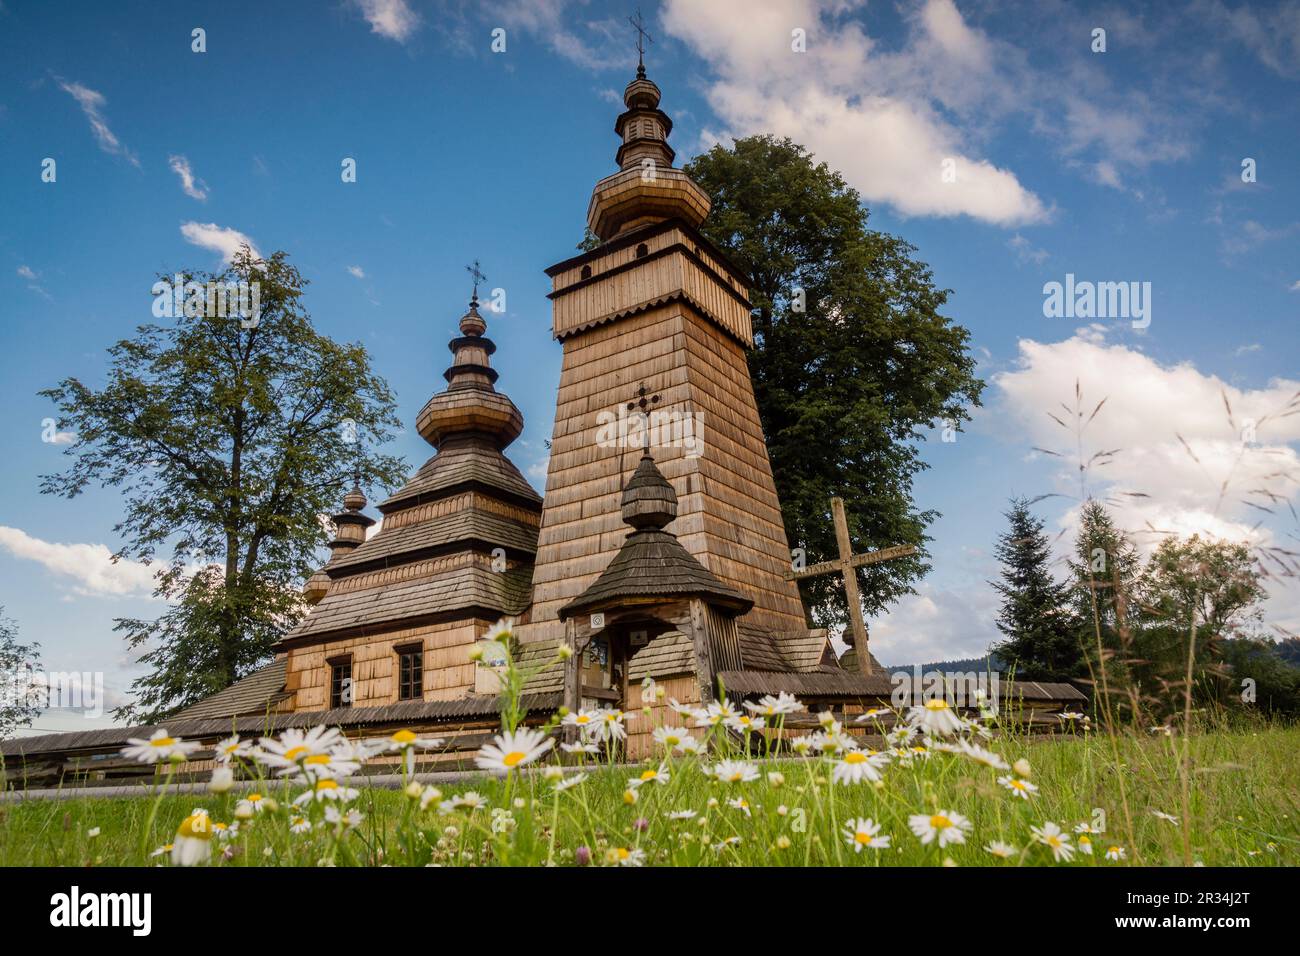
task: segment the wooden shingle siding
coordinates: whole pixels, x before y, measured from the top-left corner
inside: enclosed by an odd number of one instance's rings
[[[658,410],[702,414],[702,453],[691,457],[684,448],[654,448],[656,460],[679,497],[679,515],[667,529],[710,572],[755,600],[755,607],[743,620],[779,633],[804,634],[807,629],[797,586],[783,578],[791,560],[742,346],[689,307],[676,303],[566,337],[543,516],[533,582],[533,611],[526,638],[561,639],[557,610],[585,590],[606,567],[627,535],[619,513],[620,488],[636,464],[637,450],[597,445],[598,412],[616,410],[642,382],[662,398]]]

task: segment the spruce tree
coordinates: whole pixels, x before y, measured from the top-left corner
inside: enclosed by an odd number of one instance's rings
[[[992,583],[1003,599],[996,626],[1007,638],[992,650],[1018,678],[1033,680],[1064,680],[1079,676],[1082,670],[1082,654],[1070,607],[1069,588],[1055,579],[1050,569],[1051,543],[1044,531],[1044,521],[1031,513],[1027,499],[1015,498],[1006,514],[1010,527],[999,539],[994,551],[1002,565],[1002,581]]]

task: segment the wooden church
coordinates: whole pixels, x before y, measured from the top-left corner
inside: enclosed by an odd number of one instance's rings
[[[641,681],[650,676],[681,704],[788,691],[811,706],[853,712],[889,697],[892,682],[867,653],[859,614],[854,621],[861,664],[841,666],[824,631],[812,628],[801,600],[747,363],[753,342],[746,276],[698,231],[712,205],[706,193],[674,164],[670,119],[660,108],[660,90],[641,67],[624,92],[615,172],[595,184],[586,216],[599,246],[550,267],[553,334],[564,349],[545,495],[540,497],[505,453],[524,428],[522,415],[499,385],[491,360],[496,348],[474,296],[452,342],[445,386],[419,412],[415,428],[435,451],[402,488],[377,506],[383,523],[376,533],[360,488],[345,496],[328,562],[306,585],[310,613],[280,641],[275,662],[172,718],[172,733],[202,740],[324,723],[358,734],[431,728],[463,753],[497,726],[497,673],[492,663],[471,660],[473,647],[499,619],[514,619],[518,656],[530,673],[524,702],[538,722],[560,707],[664,708],[664,700],[641,700]],[[138,728],[28,738],[4,744],[6,759],[89,768]],[[1018,684],[1019,698],[1048,705],[1083,699],[1070,686]],[[628,756],[643,755],[660,716],[629,721]],[[852,567],[870,560],[851,554],[843,527],[840,563],[853,606],[857,596]]]

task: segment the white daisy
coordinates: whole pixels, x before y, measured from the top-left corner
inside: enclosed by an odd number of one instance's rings
[[[213,769],[208,788],[210,792],[219,794],[227,792],[232,789],[234,782],[234,772],[229,766],[219,766]]]
[[[807,709],[794,696],[785,692],[780,692],[777,696],[765,695],[756,702],[744,702],[743,706],[752,712],[769,718],[801,711]]]
[[[398,731],[386,738],[381,742],[384,750],[393,751],[404,751],[416,748],[427,750],[437,749],[443,745],[444,741],[440,738],[422,738],[410,730],[403,729]]]
[[[213,829],[208,813],[200,811],[192,814],[184,819],[178,828],[171,850],[171,863],[180,866],[192,866],[207,862],[211,856],[211,839],[213,835]]]
[[[698,740],[692,737],[688,736],[678,745],[677,749],[682,754],[699,756],[707,753],[707,742]]]
[[[652,734],[655,742],[667,749],[678,749],[686,739],[690,739],[690,735],[685,729],[666,726],[656,727]]]
[[[1112,845],[1105,851],[1105,859],[1113,861],[1118,861],[1125,860],[1127,855],[1125,846]]]
[[[680,717],[694,719],[703,712],[696,708],[679,702],[674,698],[670,697],[668,700],[668,707]]]
[[[891,844],[891,836],[879,834],[881,826],[870,818],[858,818],[845,821],[844,836],[846,840],[853,848],[856,854],[867,848],[879,850],[889,848]]]
[[[1030,827],[1034,840],[1050,848],[1055,861],[1070,861],[1076,849],[1069,842],[1069,835],[1061,830],[1056,823],[1048,821],[1041,827]]]
[[[996,857],[1005,859],[1014,856],[1018,850],[1013,845],[1000,841],[992,841],[984,847],[987,852]]]
[[[878,719],[887,715],[892,715],[893,711],[888,708],[871,708],[855,718],[855,723],[864,723],[870,720]]]
[[[577,773],[566,777],[553,785],[556,792],[562,792],[578,786],[586,780],[588,775],[585,773]]]
[[[689,820],[697,816],[697,811],[691,810],[680,810],[678,811],[674,811],[667,814],[668,819],[675,820]]]
[[[752,716],[745,714],[738,714],[724,722],[728,727],[738,732],[745,733],[760,730],[765,726],[765,720],[761,717]]]
[[[932,815],[918,814],[909,816],[909,826],[913,833],[920,839],[922,844],[928,844],[937,840],[940,848],[952,843],[964,843],[966,833],[971,829],[971,823],[967,818],[952,811],[942,810]]]
[[[1075,833],[1082,834],[1088,834],[1097,835],[1104,832],[1102,828],[1093,825],[1087,822],[1080,822],[1073,828]]]
[[[577,711],[571,711],[564,715],[561,722],[562,726],[569,726],[576,727],[585,734],[595,731],[600,718],[598,712],[586,709],[581,709]]]
[[[881,771],[888,762],[888,757],[884,754],[859,751],[849,751],[837,762],[832,770],[832,782],[844,785],[860,783],[864,781],[875,782],[881,779]]]
[[[1013,796],[1026,800],[1032,795],[1037,793],[1038,787],[1029,781],[1009,775],[998,776],[998,783],[1009,790]]]
[[[503,618],[489,628],[482,638],[483,642],[506,644],[512,639],[516,621],[512,618]]]
[[[129,738],[126,747],[121,750],[121,755],[125,758],[144,763],[156,763],[162,761],[181,761],[187,758],[200,747],[198,743],[186,741],[180,738],[170,736],[166,728],[159,728],[146,740],[135,738]]]
[[[292,768],[308,757],[327,753],[341,743],[343,735],[335,728],[316,726],[305,732],[293,727],[284,731],[279,738],[264,737],[260,739],[260,747],[257,755],[264,764],[274,768]]]
[[[922,706],[910,708],[907,721],[927,734],[943,736],[957,733],[962,727],[963,723],[944,698],[933,698],[924,702]]]
[[[647,783],[655,783],[666,786],[670,779],[670,774],[666,766],[661,764],[658,768],[647,768],[637,777],[629,779],[628,784],[630,788],[635,789]]]
[[[639,867],[644,865],[646,854],[644,850],[637,848],[632,849],[621,847],[608,849],[605,856],[607,864],[625,867]]]
[[[1091,856],[1093,852],[1093,847],[1091,839],[1087,834],[1080,834],[1077,839],[1077,848],[1083,854]]]
[[[759,778],[759,769],[753,764],[745,761],[731,760],[723,760],[710,768],[709,773],[717,779],[723,782],[732,783],[750,782]]]
[[[704,709],[693,714],[697,727],[713,727],[727,723],[739,715],[737,710],[725,699],[711,703]]]
[[[623,722],[628,716],[617,708],[601,708],[597,713],[598,718],[593,736],[599,741],[614,740],[623,740],[626,736],[626,728]]]
[[[359,796],[359,792],[355,789],[340,785],[336,780],[329,778],[323,778],[316,781],[313,788],[306,791],[294,800],[295,806],[314,801],[318,802],[327,801],[350,802]]]
[[[956,747],[955,752],[972,760],[996,770],[1005,770],[1010,769],[1010,765],[999,755],[967,740],[961,740]]]
[[[578,741],[571,743],[561,743],[560,747],[563,752],[572,754],[575,753],[596,755],[600,753],[600,747],[596,743],[589,741]]]
[[[508,772],[529,763],[545,754],[553,745],[554,741],[543,732],[522,726],[512,733],[497,735],[493,743],[482,746],[475,759],[476,765],[482,769]]]
[[[252,757],[254,747],[251,741],[243,741],[237,733],[230,737],[226,738],[214,745],[214,758],[217,763],[224,765],[236,759]]]
[[[235,811],[236,817],[242,819],[251,819],[255,814],[267,809],[267,799],[260,792],[253,792],[238,801]]]
[[[324,815],[327,822],[336,825],[342,825],[343,829],[354,829],[360,825],[364,818],[362,814],[355,808],[350,808],[345,811],[339,808],[336,804],[328,803],[325,808]]]
[[[747,817],[751,817],[750,805],[748,801],[743,798],[737,798],[726,801],[729,807],[742,811]]]
[[[311,829],[311,822],[306,817],[300,816],[296,816],[291,819],[290,828],[291,832],[295,834],[299,834],[307,832]]]

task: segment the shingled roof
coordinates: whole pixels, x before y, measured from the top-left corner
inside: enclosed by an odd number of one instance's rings
[[[221,691],[197,702],[174,715],[173,720],[195,720],[261,714],[275,711],[276,705],[291,695],[285,692],[287,662],[285,658],[280,658],[248,675]]]
[[[602,607],[611,607],[629,599],[699,597],[740,614],[753,607],[753,601],[719,579],[687,552],[674,535],[662,529],[677,516],[677,500],[673,488],[658,469],[648,448],[624,490],[622,501],[623,520],[634,528],[614,558],[592,585],[558,612],[562,619]]]
[[[519,616],[527,606],[531,584],[532,567],[527,565],[498,573],[480,564],[471,564],[438,574],[404,582],[348,591],[332,590],[280,643],[286,644],[330,632],[345,632],[387,624],[396,626],[422,619],[434,619],[452,612],[480,609],[507,616]]]

